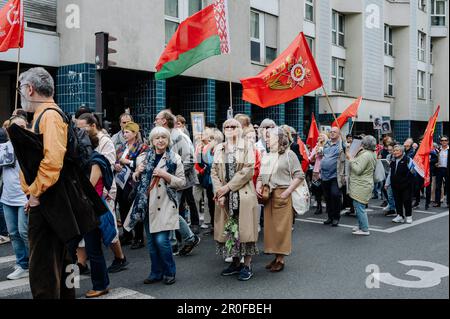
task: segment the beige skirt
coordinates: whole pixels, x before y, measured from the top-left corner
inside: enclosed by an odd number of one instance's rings
[[[292,199],[291,195],[288,199],[281,199],[280,196],[286,189],[274,189],[268,202],[264,206],[264,253],[271,254],[290,255],[292,248],[292,230],[293,216]]]

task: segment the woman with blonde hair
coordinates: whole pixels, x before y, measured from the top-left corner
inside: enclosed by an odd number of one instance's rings
[[[257,214],[258,204],[252,179],[255,165],[253,147],[247,144],[242,137],[242,126],[236,119],[228,119],[223,125],[226,142],[215,147],[214,160],[211,173],[215,194],[216,208],[215,206],[214,237],[217,243],[217,252],[221,254],[226,258],[232,257],[233,261],[228,268],[222,271],[223,276],[239,275],[238,279],[242,281],[249,280],[253,275],[251,264],[252,257],[258,253],[256,244],[258,237],[257,224],[258,226]],[[239,262],[244,256],[244,266]]]
[[[262,159],[261,171],[257,185],[257,195],[264,200],[263,195],[263,186],[269,189],[269,195],[264,204],[264,253],[276,255],[275,259],[265,267],[272,272],[278,272],[284,270],[284,257],[290,255],[292,248],[292,222],[294,213],[291,194],[300,184],[304,179],[304,175],[299,161],[294,152],[289,149],[289,139],[285,131],[278,127],[268,131],[266,136],[269,152]]]
[[[152,284],[163,280],[167,286],[175,283],[176,268],[170,241],[170,232],[180,227],[179,222],[177,191],[185,185],[185,175],[181,157],[170,149],[170,132],[162,127],[156,127],[151,131],[149,139],[152,147],[148,152],[145,162],[137,167],[132,179],[139,182],[137,189],[137,194],[130,212],[125,223],[125,229],[130,230],[136,226],[139,222],[143,222],[147,237],[148,248],[151,261],[151,271],[148,278],[144,280],[144,284]]]
[[[312,178],[311,183],[311,190],[315,197],[317,204],[316,210],[314,214],[318,215],[323,213],[322,208],[322,197],[323,193],[321,184],[320,167],[321,160],[323,157],[323,148],[327,141],[328,141],[328,137],[325,133],[321,133],[318,138],[317,144],[312,151],[309,157],[310,163],[314,163]]]

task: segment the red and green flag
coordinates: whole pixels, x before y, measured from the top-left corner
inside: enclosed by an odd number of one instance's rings
[[[156,66],[157,73],[154,77],[158,80],[166,79],[181,74],[190,67],[211,56],[230,53],[230,31],[228,23],[228,13],[227,0],[216,0],[212,4],[183,21],[167,45]]]
[[[0,52],[5,52],[12,48],[23,48],[24,30],[23,4],[21,0],[11,0],[2,8],[0,8]]]

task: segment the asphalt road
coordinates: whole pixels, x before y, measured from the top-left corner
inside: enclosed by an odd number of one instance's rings
[[[150,260],[147,249],[130,250],[128,245],[124,250],[130,264],[126,271],[110,275],[112,292],[106,298],[121,299],[333,299],[449,299],[448,267],[449,263],[449,227],[448,208],[434,208],[427,212],[420,209],[414,213],[414,223],[410,225],[398,225],[391,222],[391,218],[385,218],[377,200],[370,205],[369,216],[371,235],[366,237],[352,236],[350,226],[356,225],[356,217],[342,216],[340,227],[335,228],[321,224],[321,219],[325,219],[325,214],[316,216],[310,213],[297,217],[293,235],[293,254],[287,258],[284,272],[270,273],[263,267],[274,257],[262,254],[255,258],[253,263],[254,277],[246,282],[239,282],[236,277],[222,277],[220,273],[227,265],[215,252],[215,244],[211,235],[201,234],[201,244],[187,257],[176,257],[177,281],[173,286],[167,286],[162,283],[144,286],[143,281],[148,275],[150,268]],[[14,259],[11,244],[0,245],[0,299],[27,299],[31,298],[27,279],[8,281],[6,277],[14,263]],[[77,297],[82,298],[84,293],[92,286],[87,277],[81,280],[81,287],[77,291]],[[105,250],[108,265],[112,260],[111,252]],[[261,232],[258,247],[263,248]],[[374,270],[382,275],[373,275]]]

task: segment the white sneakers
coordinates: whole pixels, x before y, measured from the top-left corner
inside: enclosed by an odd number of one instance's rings
[[[0,235],[0,245],[3,244],[5,244],[11,242],[11,240],[9,236],[4,236]]]
[[[368,231],[364,231],[359,229],[352,232],[353,235],[365,236],[369,236],[370,234],[370,232]]]
[[[397,215],[392,221],[392,222],[397,223],[404,223],[405,221],[405,220],[401,215]]]
[[[397,223],[404,223],[406,222],[408,224],[412,224],[413,220],[412,216],[410,216],[406,217],[406,219],[399,215],[397,215],[392,221],[392,222]]]
[[[204,223],[199,227],[202,229],[208,229],[209,227],[209,225],[205,223]]]
[[[14,272],[13,272],[7,276],[7,279],[11,280],[15,280],[23,278],[29,277],[29,271],[27,268],[26,270],[17,265],[15,265],[15,269]]]
[[[384,210],[382,211],[389,211],[390,210],[390,206],[388,205],[382,209]]]

